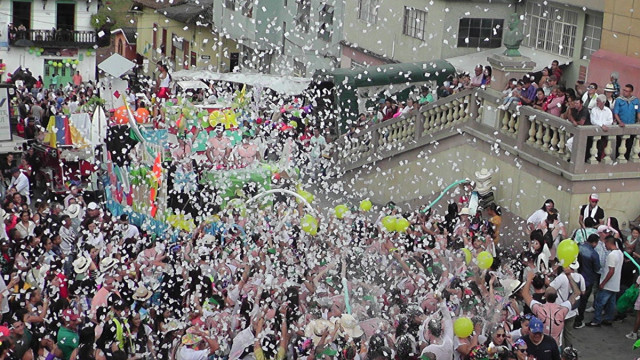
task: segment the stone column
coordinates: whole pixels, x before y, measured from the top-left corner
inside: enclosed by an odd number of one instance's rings
[[[505,88],[507,81],[511,78],[521,79],[526,74],[532,71],[536,64],[530,58],[523,56],[510,57],[500,54],[494,54],[487,57],[487,59],[492,68],[492,75],[493,79],[491,85],[491,87],[501,92]]]

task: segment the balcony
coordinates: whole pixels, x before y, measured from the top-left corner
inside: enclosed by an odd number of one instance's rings
[[[10,46],[21,47],[45,47],[68,48],[91,48],[96,44],[97,36],[95,32],[91,31],[55,30],[36,30],[38,29],[23,30],[9,29],[9,42]]]
[[[514,104],[508,109],[497,108],[502,103],[501,94],[493,90],[466,90],[459,93],[439,100],[407,114],[369,127],[352,136],[343,136],[337,141],[336,162],[343,171],[348,171],[465,133],[485,142],[497,145],[517,157],[571,181],[583,181],[609,179],[613,172],[618,179],[636,178],[640,159],[640,124],[628,125],[624,128],[612,126],[605,132],[598,126],[572,126],[569,121],[526,106],[518,107]]]

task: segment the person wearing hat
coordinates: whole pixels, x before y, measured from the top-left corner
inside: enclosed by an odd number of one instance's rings
[[[77,332],[78,325],[80,324],[80,317],[70,309],[65,309],[62,314],[62,325],[58,331],[57,338],[57,346],[62,352],[62,360],[69,360],[72,352],[79,346],[79,336]]]
[[[605,215],[604,210],[598,206],[599,196],[596,192],[590,195],[588,204],[584,205],[580,208],[579,221],[580,226],[585,228],[584,220],[586,217],[590,217],[595,220],[597,224],[603,224],[604,219]]]
[[[570,297],[572,293],[572,289],[568,279],[569,275],[578,286],[580,292],[579,297],[584,295],[586,291],[586,282],[583,276],[577,272],[580,266],[577,258],[572,264],[563,267],[564,271],[553,280],[548,286],[556,290],[557,295],[556,304],[561,304]],[[567,346],[574,345],[576,340],[572,331],[575,326],[575,318],[578,313],[577,309],[572,308],[565,317],[562,345]]]
[[[606,98],[606,105],[612,112],[615,106],[615,100],[616,96],[615,93],[616,91],[614,86],[611,82],[605,86],[604,90],[604,94]]]
[[[533,356],[534,359],[539,360],[560,360],[560,354],[558,345],[554,339],[548,335],[544,334],[544,325],[542,321],[535,317],[533,317],[529,322],[529,334],[522,338],[526,344],[527,354]]]
[[[30,194],[30,185],[28,177],[23,173],[21,172],[19,168],[15,167],[16,168],[11,169],[11,180],[8,187],[8,194],[19,193],[25,200],[27,205],[31,205]]]
[[[206,360],[210,355],[214,355],[215,353],[220,347],[217,340],[210,338],[207,332],[198,329],[194,327],[188,329],[186,334],[182,337],[182,346],[179,347],[176,353],[176,360]],[[203,344],[203,339],[206,345]]]
[[[87,207],[87,208],[85,216],[85,220],[94,220],[98,221],[101,216],[101,213],[100,208],[96,202],[90,202]]]

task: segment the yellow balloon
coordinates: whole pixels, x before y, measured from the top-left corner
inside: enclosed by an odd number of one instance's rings
[[[565,239],[558,244],[557,251],[557,258],[561,261],[561,265],[564,267],[571,265],[577,258],[579,252],[579,248],[577,244],[574,240],[570,239]]]
[[[454,323],[454,334],[460,338],[465,338],[469,336],[470,336],[473,331],[473,323],[471,319],[467,317],[463,317],[456,319]]]
[[[359,207],[361,211],[367,212],[372,209],[372,204],[370,200],[366,199],[361,201]]]
[[[235,112],[232,110],[226,110],[224,113],[225,120],[225,124],[227,129],[233,128],[238,126],[238,125]]]
[[[387,215],[389,216],[385,216],[382,220],[382,224],[385,229],[389,231],[395,231],[396,229],[396,217],[391,215]]]
[[[410,223],[406,218],[402,217],[402,218],[397,219],[395,223],[395,230],[399,232],[406,232],[410,225]]]
[[[310,234],[311,235],[315,235],[317,234],[318,226],[318,221],[314,217],[309,214],[305,214],[301,220],[301,227],[305,232]]]
[[[312,203],[314,199],[314,195],[302,189],[298,189],[297,192],[300,196],[301,196],[310,204]],[[298,202],[301,202],[299,201],[301,200],[297,199]]]
[[[213,127],[214,127],[219,124],[224,123],[225,115],[221,112],[216,110],[216,111],[211,112],[209,116],[209,124]]]
[[[486,269],[490,268],[493,262],[493,257],[490,253],[486,251],[481,251],[477,256],[478,267],[483,270]]]
[[[344,217],[347,213],[349,210],[347,206],[343,204],[342,204],[335,207],[335,213],[337,218],[340,219],[344,218]]]
[[[472,258],[472,255],[469,249],[465,248],[462,249],[462,250],[465,256],[465,263],[468,264],[469,264]]]

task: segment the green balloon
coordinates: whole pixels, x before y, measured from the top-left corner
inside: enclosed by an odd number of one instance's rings
[[[48,65],[51,65],[49,66],[53,65],[53,61],[49,60],[48,63]]]

